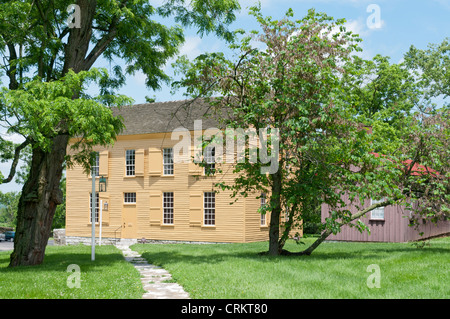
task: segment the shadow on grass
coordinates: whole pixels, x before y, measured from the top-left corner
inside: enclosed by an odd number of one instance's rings
[[[209,250],[206,248],[190,249],[186,250],[174,248],[170,248],[166,251],[151,252],[151,246],[146,250],[145,245],[138,250],[142,252],[142,257],[151,263],[162,267],[166,264],[181,262],[193,264],[210,264],[226,262],[231,259],[251,260],[255,262],[261,262],[266,263],[288,260],[303,262],[329,261],[328,262],[348,260],[381,259],[391,257],[395,254],[409,254],[412,258],[416,255],[420,255],[424,257],[439,254],[446,254],[450,255],[450,248],[432,247],[428,247],[424,249],[420,249],[410,246],[406,246],[402,247],[386,245],[386,246],[373,245],[368,245],[362,246],[358,249],[353,248],[345,249],[338,247],[334,251],[332,247],[328,247],[314,251],[311,255],[292,255],[270,256],[266,254],[261,254],[261,251],[239,251],[238,249],[222,250],[219,252],[214,252],[215,249]]]
[[[40,272],[49,271],[47,272],[60,271],[66,272],[69,265],[76,264],[85,271],[95,272],[96,271],[104,271],[105,267],[119,263],[128,264],[120,252],[100,252],[96,253],[94,262],[91,259],[91,252],[69,252],[71,251],[65,252],[61,249],[57,251],[46,252],[44,260],[41,265],[29,266],[8,267],[10,260],[10,252],[4,252],[0,253],[0,275],[4,274],[13,273]]]

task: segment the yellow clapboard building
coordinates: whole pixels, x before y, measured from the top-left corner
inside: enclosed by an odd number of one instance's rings
[[[111,147],[94,149],[98,154],[96,163],[93,168],[106,182],[106,192],[98,192],[100,184],[96,181],[95,214],[96,236],[99,236],[101,216],[101,236],[103,241],[124,239],[168,241],[211,242],[237,242],[242,243],[268,240],[268,236],[270,216],[261,215],[257,209],[264,204],[266,195],[259,193],[245,197],[231,198],[231,191],[223,191],[214,186],[218,182],[232,183],[236,176],[233,172],[233,163],[214,163],[215,167],[223,170],[211,176],[205,175],[205,168],[193,163],[191,155],[187,162],[174,161],[174,156],[181,139],[179,132],[190,138],[191,145],[195,145],[195,120],[201,120],[202,132],[217,125],[213,118],[204,116],[207,106],[198,103],[188,108],[183,107],[185,101],[173,101],[134,105],[113,109],[115,115],[122,117],[126,128]],[[91,237],[92,222],[91,217],[91,207],[92,177],[84,172],[81,166],[75,165],[66,171],[66,237],[68,242],[82,241]]]

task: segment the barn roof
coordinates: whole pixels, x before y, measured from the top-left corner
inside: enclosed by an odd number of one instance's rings
[[[409,159],[407,160],[402,161],[403,166],[404,164],[404,169],[407,170],[411,169],[411,175],[419,176],[422,175],[426,175],[430,174],[431,175],[439,175],[439,173],[435,170],[420,164],[413,161]],[[372,152],[372,154],[376,156],[374,157],[378,157],[381,155],[378,153]],[[411,167],[412,164],[412,169]]]

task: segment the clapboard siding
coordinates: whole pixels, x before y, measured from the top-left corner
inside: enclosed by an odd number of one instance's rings
[[[240,198],[234,204],[229,191],[219,191],[216,195],[215,226],[203,226],[203,208],[201,212],[201,222],[197,224],[193,222],[194,214],[190,204],[192,194],[201,194],[203,204],[203,193],[217,190],[213,185],[219,181],[232,183],[235,177],[231,172],[231,164],[221,164],[224,173],[211,177],[199,175],[200,169],[193,170],[192,164],[184,163],[174,164],[174,176],[162,176],[162,153],[158,154],[157,150],[174,146],[177,141],[171,141],[170,134],[156,133],[148,134],[119,136],[113,147],[95,149],[103,155],[101,163],[108,163],[108,168],[100,167],[100,172],[107,172],[107,193],[100,193],[101,198],[108,202],[108,211],[103,212],[102,237],[122,238],[122,211],[124,204],[124,192],[136,192],[136,215],[137,225],[135,237],[158,240],[203,241],[218,242],[245,242],[267,240],[267,227],[259,227],[260,215],[257,211],[259,201],[256,197]],[[76,165],[67,171],[66,236],[90,237],[91,233],[89,198],[92,182],[91,178],[84,174],[80,166]],[[163,225],[162,192],[174,192],[174,225]],[[128,148],[136,150],[136,175],[132,177],[125,176],[125,153]],[[158,158],[161,164],[154,164],[153,158]],[[96,227],[97,234],[100,227]]]
[[[369,242],[406,242],[414,240],[427,238],[443,234],[450,233],[450,221],[440,221],[437,225],[430,222],[420,226],[418,230],[408,226],[409,222],[410,212],[401,206],[395,205],[385,207],[385,220],[370,220],[370,212],[360,219],[370,228],[370,235],[366,232],[360,233],[356,228],[348,226],[343,226],[340,233],[334,235],[330,235],[326,240],[358,241]],[[321,214],[322,222],[325,222],[325,218],[329,217],[330,213],[330,208],[326,205],[322,205]],[[357,213],[356,206],[346,206],[353,214]],[[350,203],[348,196],[344,196],[344,202]],[[367,207],[371,204],[367,201],[363,207]],[[423,236],[419,236],[419,232],[423,232]]]
[[[255,241],[263,241],[268,240],[269,232],[268,233],[269,228],[266,226],[261,226],[261,215],[258,211],[259,207],[260,209],[261,202],[260,198],[256,198],[261,195],[254,193],[247,197],[245,201],[245,237],[246,241],[250,242]],[[266,224],[267,226],[270,219],[270,214],[266,214]]]

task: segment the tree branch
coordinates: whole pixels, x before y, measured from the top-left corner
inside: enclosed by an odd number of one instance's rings
[[[11,165],[10,172],[7,178],[2,180],[0,184],[2,184],[9,183],[13,178],[16,172],[16,168],[19,161],[20,156],[20,152],[27,146],[32,142],[28,139],[27,138],[24,142],[16,147],[13,161]]]
[[[353,221],[363,216],[367,213],[379,207],[383,207],[391,205],[396,202],[400,198],[393,198],[395,199],[390,199],[380,203],[373,204],[366,208],[351,216],[350,220],[345,222],[338,223],[338,226],[341,227],[348,224]],[[328,236],[332,234],[332,232],[330,229],[326,229],[316,241],[304,251],[297,253],[284,252],[285,254],[294,255],[310,255]]]
[[[120,19],[120,16],[116,15],[111,22],[108,31],[108,33],[104,35],[91,51],[85,59],[83,63],[83,69],[86,70],[90,69],[90,68],[101,54],[105,51],[109,44],[113,41],[117,34],[117,25]],[[120,4],[120,9],[124,8],[129,0],[125,0]]]

